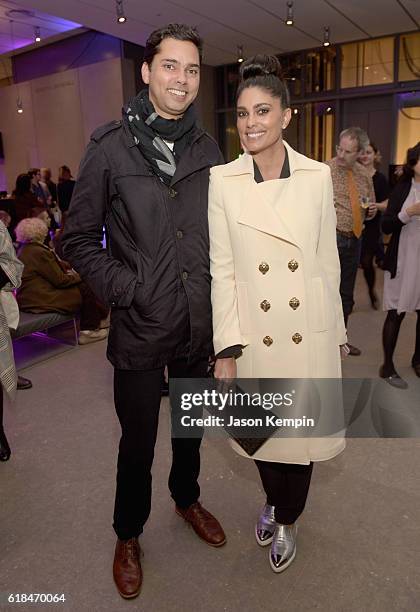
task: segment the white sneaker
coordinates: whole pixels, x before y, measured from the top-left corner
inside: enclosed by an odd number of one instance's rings
[[[110,327],[110,313],[109,313],[106,318],[105,318],[101,320],[99,325],[99,329],[105,329]]]
[[[81,330],[79,334],[78,343],[80,345],[84,345],[102,340],[104,340],[108,335],[108,329],[100,329],[96,330]]]

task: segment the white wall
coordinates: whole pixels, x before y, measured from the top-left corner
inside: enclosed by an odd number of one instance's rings
[[[120,118],[123,101],[120,57],[106,61],[92,64],[75,69],[53,74],[27,82],[0,89],[0,132],[2,133],[5,159],[0,166],[0,190],[6,189],[10,192],[14,187],[16,176],[31,167],[51,167],[54,181],[57,179],[58,166],[67,164],[76,176],[80,160],[91,133],[96,127],[111,120]],[[18,90],[23,103],[24,113],[20,116],[16,111],[16,101]]]

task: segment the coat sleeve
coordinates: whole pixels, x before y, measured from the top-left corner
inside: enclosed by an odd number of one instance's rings
[[[91,140],[81,164],[78,177],[71,201],[62,242],[64,255],[70,262],[74,268],[89,285],[100,300],[104,305],[128,308],[132,302],[137,282],[137,277],[130,269],[121,262],[111,256],[102,246],[103,230],[107,211],[110,205],[110,173],[109,164],[101,144]]]
[[[53,253],[43,249],[41,252],[37,254],[36,270],[38,274],[44,278],[52,285],[56,288],[64,288],[80,284],[80,278],[73,275],[65,274],[59,265]]]
[[[216,355],[226,348],[236,345],[243,345],[247,343],[243,340],[240,330],[235,275],[234,261],[230,235],[221,189],[221,177],[211,170],[209,188],[209,224],[210,246],[210,269],[212,278],[211,287],[211,294],[213,317],[213,342]]]
[[[324,183],[322,207],[321,224],[317,251],[321,264],[323,270],[324,270],[335,307],[337,327],[337,341],[340,346],[347,342],[347,336],[344,321],[340,289],[341,270],[337,246],[336,229],[336,214],[333,201],[333,188],[330,170],[327,165],[324,177]]]
[[[382,216],[382,223],[381,227],[384,234],[390,234],[400,230],[405,225],[398,216],[411,187],[402,183],[396,185],[389,198],[387,207]]]
[[[7,291],[11,291],[20,286],[23,269],[23,265],[17,257],[8,231],[2,222],[0,220],[0,266],[7,278],[7,282],[3,284],[2,288]]]

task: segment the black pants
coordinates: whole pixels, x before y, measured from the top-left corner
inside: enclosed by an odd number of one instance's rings
[[[262,482],[267,498],[266,503],[275,507],[275,518],[278,523],[288,525],[294,523],[303,511],[305,506],[310,484],[313,466],[312,462],[308,465],[279,463],[256,460],[255,462],[259,471]]]
[[[78,285],[82,300],[80,308],[80,330],[96,330],[99,326],[101,320],[106,318],[109,312],[109,310],[99,302],[94,294],[88,285],[83,282]]]
[[[346,327],[349,315],[351,314],[354,304],[354,290],[359,262],[360,262],[361,239],[354,237],[347,237],[337,232],[337,244],[340,262],[341,273],[340,288],[340,292],[342,303],[344,319]]]
[[[151,471],[157,434],[162,382],[164,367],[145,371],[114,370],[114,395],[115,405],[122,431],[119,449],[117,473],[117,483],[113,527],[119,539],[127,539],[139,536],[150,514],[152,480]],[[173,499],[178,506],[186,508],[198,500],[200,493],[198,479],[200,468],[200,457],[199,450],[202,438],[172,438],[172,466],[169,477],[169,488]],[[169,378],[206,378],[208,360],[201,360],[189,365],[186,360],[177,360],[167,364]],[[181,409],[179,405],[172,407],[172,416]]]

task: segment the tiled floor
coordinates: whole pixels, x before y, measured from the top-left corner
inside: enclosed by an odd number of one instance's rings
[[[105,358],[104,342],[71,351],[23,372],[35,383],[32,390],[19,392],[17,406],[6,409],[6,428],[14,454],[9,462],[0,465],[0,610],[61,609],[75,611],[106,611],[141,610],[155,612],[199,610],[205,612],[301,611],[412,612],[420,608],[420,494],[418,472],[420,445],[418,439],[351,439],[345,452],[334,460],[316,465],[306,511],[301,519],[296,560],[285,573],[276,576],[268,566],[268,551],[255,545],[252,526],[263,499],[253,463],[234,454],[222,440],[205,440],[202,449],[202,502],[220,518],[228,535],[227,546],[214,550],[198,540],[188,526],[174,513],[166,485],[170,462],[168,403],[163,400],[154,471],[154,492],[152,513],[141,541],[145,582],[140,598],[123,602],[114,589],[111,570],[114,540],[111,524],[116,459],[119,431],[112,403],[112,370]],[[380,338],[383,313],[370,310],[363,281],[359,278],[357,307],[350,324],[351,342],[364,350],[359,358],[348,358],[343,367],[347,377],[375,377],[381,359]],[[401,375],[406,376],[413,394],[418,383],[409,367],[416,319],[410,315],[403,325],[396,358]],[[66,603],[40,606],[6,604],[7,593],[65,593]],[[399,411],[404,409],[404,396],[394,396]]]

